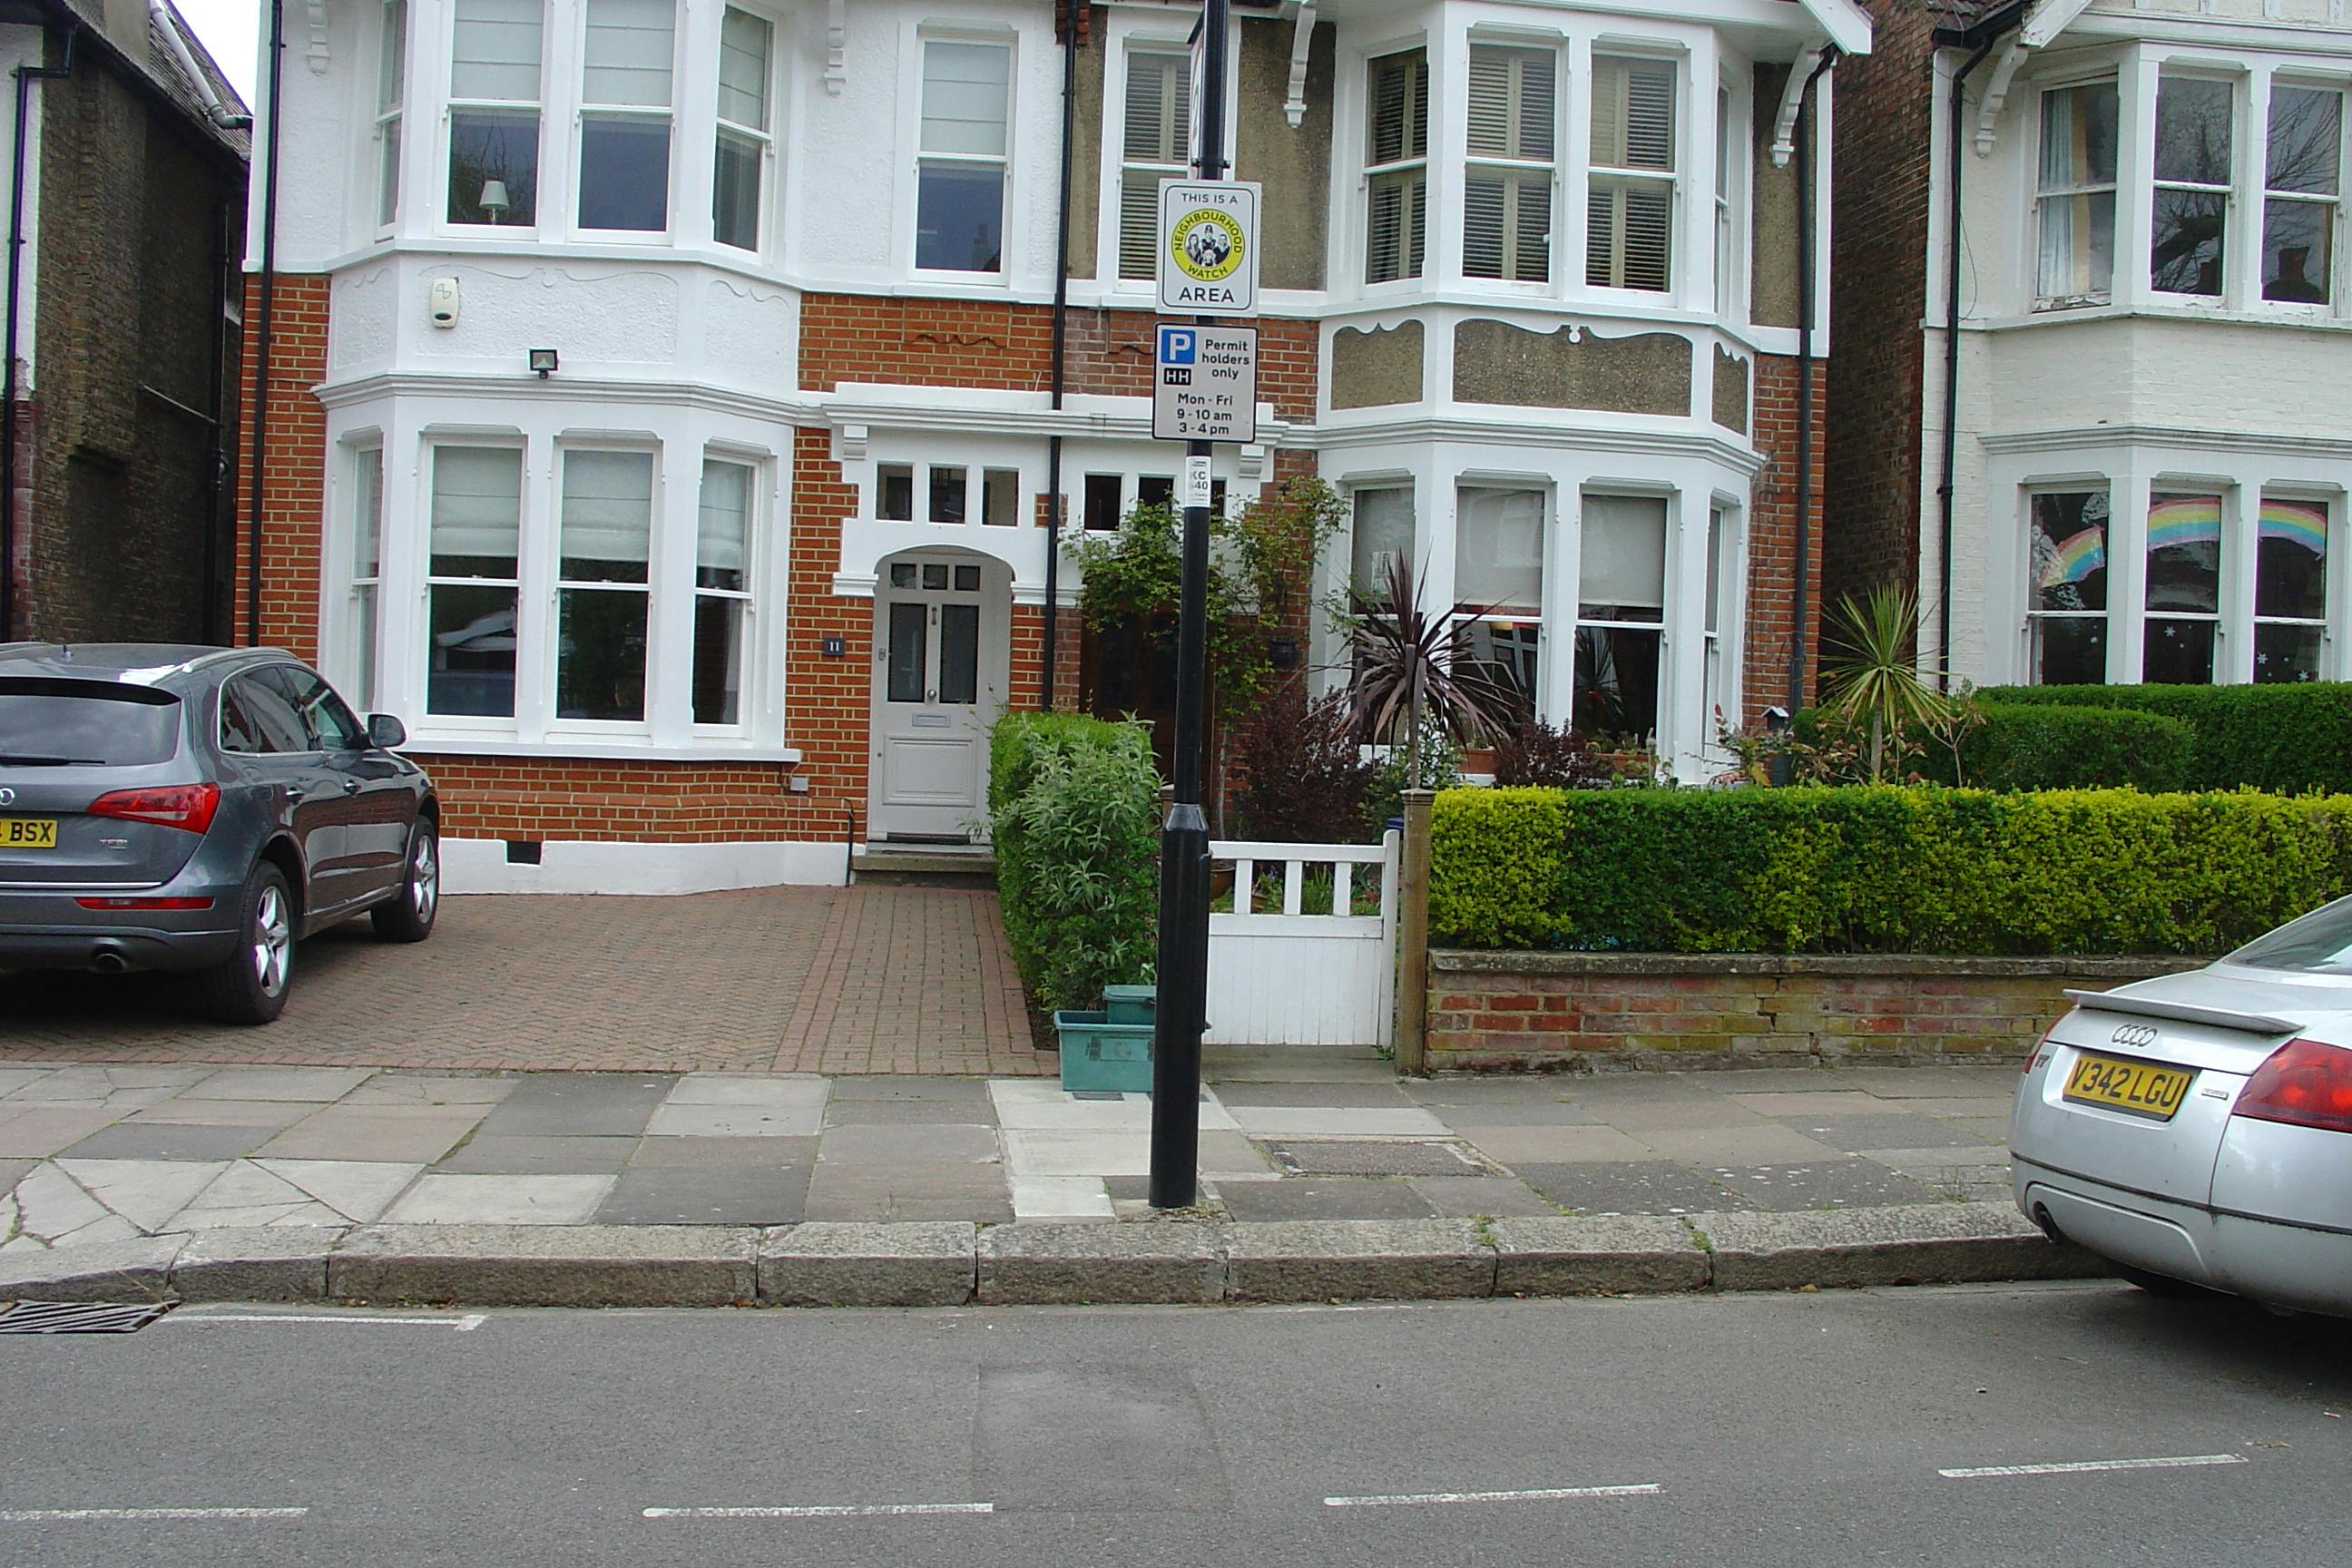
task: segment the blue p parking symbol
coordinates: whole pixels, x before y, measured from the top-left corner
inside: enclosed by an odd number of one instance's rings
[[[1159,361],[1165,365],[1192,365],[1195,361],[1197,340],[1195,331],[1191,329],[1163,326],[1159,329],[1160,342]]]

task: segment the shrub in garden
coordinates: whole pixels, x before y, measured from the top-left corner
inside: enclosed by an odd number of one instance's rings
[[[2237,794],[2149,795],[2129,790],[2020,792],[1859,787],[1713,791],[1451,791],[1440,795],[1433,817],[1431,925],[1433,942],[1466,947],[1704,952],[1864,952],[2003,955],[2221,952],[2352,888],[2352,799]]]
[[[1615,753],[1595,750],[1590,738],[1568,728],[1556,729],[1530,714],[1494,737],[1494,783],[1498,786],[1545,786],[1559,788],[1593,788],[1614,782],[1619,769]]]
[[[1160,783],[1146,732],[1139,726],[1067,715],[1019,713],[1003,716],[991,730],[990,813],[1001,904],[1009,941],[1024,984],[1049,1008],[1091,1007],[1099,1001],[1104,985],[1150,981],[1155,957]]]
[[[2132,787],[2155,794],[2187,787],[2195,733],[2187,722],[2158,712],[2128,709],[2052,705],[1990,704],[1981,708],[1982,722],[1964,739],[1958,754],[1967,784],[1998,790]]]
[[[1294,843],[1350,843],[1365,837],[1364,801],[1379,765],[1364,759],[1351,720],[1350,705],[1346,694],[1335,693],[1310,702],[1296,688],[1258,710],[1239,731],[1239,759],[1246,777],[1236,804],[1243,837],[1263,841]]]
[[[2284,793],[2352,793],[2352,683],[2309,682],[2226,686],[2142,685],[1987,688],[1977,692],[1988,713],[1996,706],[2090,706],[2154,712],[2185,722],[2191,731],[2186,784],[2192,789],[2231,789],[2245,786]]]

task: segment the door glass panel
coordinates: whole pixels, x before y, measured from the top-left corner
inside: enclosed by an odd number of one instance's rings
[[[887,700],[894,702],[920,703],[923,699],[923,683],[927,657],[927,607],[921,603],[896,603],[890,605]]]
[[[954,588],[959,591],[977,591],[980,587],[980,568],[976,565],[959,565],[954,568]]]
[[[893,587],[903,588],[911,588],[916,585],[917,573],[915,564],[908,563],[900,563],[890,565],[890,583]]]
[[[941,638],[939,700],[943,704],[971,704],[976,701],[979,613],[977,605],[950,604],[941,607]]]
[[[943,563],[925,563],[922,568],[922,586],[927,589],[946,589],[949,585],[949,567]]]

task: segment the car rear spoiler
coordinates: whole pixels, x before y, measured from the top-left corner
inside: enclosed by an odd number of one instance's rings
[[[2293,1035],[2304,1027],[2301,1023],[2272,1016],[2171,1001],[2070,988],[2063,994],[2077,1005],[2104,1011],[2191,1024],[2263,1036]]]

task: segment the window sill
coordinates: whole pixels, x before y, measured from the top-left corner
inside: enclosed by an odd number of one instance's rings
[[[412,731],[401,751],[407,754],[608,761],[733,763],[798,764],[803,754],[798,747],[713,739],[667,744],[647,740],[630,741],[561,738],[529,742],[451,731],[438,733]]]
[[[2268,305],[2249,309],[2233,309],[2222,304],[2199,301],[2187,297],[2161,297],[2133,303],[2109,302],[2042,305],[2026,313],[1982,319],[1974,324],[1989,331],[2010,331],[2042,326],[2137,318],[2160,321],[2304,329],[2323,331],[2352,331],[2352,318],[2330,314],[2326,308],[2303,305]],[[1940,321],[1927,323],[1940,329]]]

